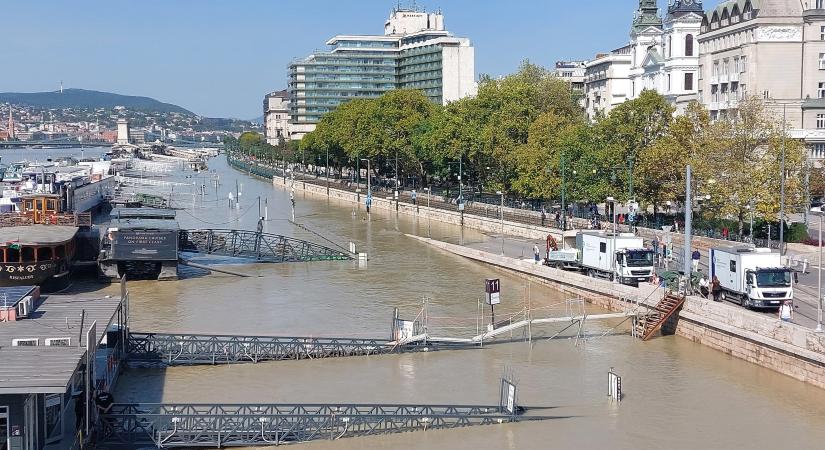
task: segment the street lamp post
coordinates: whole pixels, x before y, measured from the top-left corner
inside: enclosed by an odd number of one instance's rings
[[[784,243],[784,221],[785,191],[785,155],[786,119],[786,104],[783,102],[782,142],[781,145],[782,150],[781,165],[780,204],[779,247],[780,255],[784,255],[783,245]]]
[[[326,151],[326,170],[325,168],[326,176],[326,187],[327,195],[329,198],[330,192],[330,182],[329,177],[330,179],[329,168],[329,148],[327,148]]]
[[[616,261],[616,231],[617,226],[616,223],[615,204],[615,200],[613,196],[606,198],[607,202],[611,204],[611,210],[613,217],[613,235],[612,254],[610,255],[611,261],[612,272],[611,279],[615,279],[615,273],[616,269],[615,265]]]
[[[425,187],[424,190],[427,194],[427,205],[428,227],[428,238],[431,238],[431,213],[430,206],[431,188],[429,187]]]
[[[504,223],[503,219],[504,197],[504,191],[498,191],[495,193],[501,196],[500,218],[501,234],[501,255],[504,256]]]
[[[362,161],[367,161],[367,196],[365,201],[367,209],[368,215],[370,214],[372,197],[371,194],[371,180],[370,163],[369,159],[363,158]]]
[[[815,215],[819,215],[819,252],[818,287],[817,310],[817,323],[816,332],[822,332],[822,325],[823,307],[822,303],[823,299],[822,294],[823,248],[823,236],[822,232],[823,224],[823,216],[825,214],[821,207],[811,208],[810,212]]]

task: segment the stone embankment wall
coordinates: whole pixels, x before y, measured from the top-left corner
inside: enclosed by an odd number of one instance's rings
[[[502,221],[458,212],[426,207],[426,196],[421,195],[418,206],[402,202],[398,202],[398,213],[413,216],[417,215],[421,218],[457,225],[462,224],[466,227],[489,233],[502,233]],[[507,221],[503,221],[503,230],[506,235],[525,237],[531,239],[539,239],[542,243],[552,231],[548,228]],[[329,198],[363,205],[364,195],[338,189],[330,188],[329,193]],[[297,180],[295,184],[295,189],[306,193],[320,195],[327,197],[327,190],[325,186],[308,183]],[[390,199],[373,196],[372,208],[388,210],[395,210],[396,202]],[[284,183],[283,177],[275,177],[272,183],[276,186],[290,188],[292,183],[288,177]]]
[[[661,331],[666,334],[675,334],[724,352],[730,355],[776,371],[825,389],[825,338],[809,329],[780,321],[774,316],[749,311],[733,305],[713,302],[699,297],[689,297],[680,312],[678,318]],[[655,306],[664,293],[661,289],[645,283],[638,288],[620,285],[604,280],[590,278],[582,274],[555,269],[454,244],[408,235],[443,250],[508,270],[582,297],[599,306],[616,311],[626,311],[635,307],[637,303],[650,307]]]

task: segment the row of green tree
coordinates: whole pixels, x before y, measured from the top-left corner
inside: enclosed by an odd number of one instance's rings
[[[456,183],[460,159],[465,182],[488,191],[502,190],[519,198],[559,201],[564,193],[567,201],[600,202],[611,195],[621,201],[633,199],[655,211],[684,201],[686,165],[694,167],[694,189],[702,201],[702,210],[737,221],[740,235],[752,212],[758,218],[776,218],[779,209],[782,160],[784,156],[786,202],[791,210],[805,204],[805,151],[801,142],[785,138],[781,124],[757,97],[742,100],[736,113],[712,121],[707,111],[698,103],[693,103],[679,116],[665,98],[653,91],[646,91],[592,121],[586,119],[576,92],[545,69],[525,62],[515,74],[497,79],[482,78],[477,94],[443,106],[432,103],[419,90],[393,90],[378,98],[351,100],[324,116],[314,132],[307,134],[298,145],[274,147],[242,135],[239,147],[261,159],[301,161],[336,167],[356,167],[362,159],[369,159],[375,175],[395,176],[396,166],[402,182],[412,178],[424,185],[435,183]]]

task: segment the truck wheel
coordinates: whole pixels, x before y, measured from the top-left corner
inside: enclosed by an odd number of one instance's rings
[[[595,273],[593,269],[588,269],[587,274],[589,277],[594,278],[595,278]]]
[[[749,309],[749,300],[747,295],[740,295],[740,306],[741,306],[747,309],[748,307]]]

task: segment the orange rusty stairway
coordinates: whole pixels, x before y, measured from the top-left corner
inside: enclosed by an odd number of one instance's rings
[[[676,312],[685,302],[685,297],[672,293],[668,293],[658,303],[655,307],[651,309],[645,317],[637,321],[636,328],[636,335],[642,338],[643,341],[648,340],[667,320],[673,316]]]

